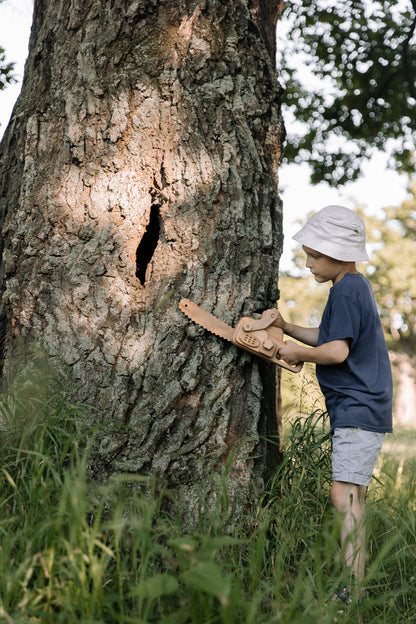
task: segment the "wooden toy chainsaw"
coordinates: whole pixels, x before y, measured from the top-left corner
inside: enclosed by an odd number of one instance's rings
[[[292,366],[280,359],[278,354],[279,346],[283,346],[283,330],[272,324],[277,317],[277,309],[271,309],[264,311],[259,319],[255,319],[247,317],[242,317],[234,328],[219,319],[194,303],[187,299],[180,299],[179,308],[194,322],[214,334],[231,342],[237,346],[266,360],[293,372],[300,372],[303,363]]]

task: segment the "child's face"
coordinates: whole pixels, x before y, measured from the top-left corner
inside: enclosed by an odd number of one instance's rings
[[[331,280],[334,284],[340,280],[345,274],[347,272],[346,267],[346,263],[336,260],[319,252],[305,246],[302,247],[306,254],[306,267],[309,268],[315,279],[319,283],[323,283]]]

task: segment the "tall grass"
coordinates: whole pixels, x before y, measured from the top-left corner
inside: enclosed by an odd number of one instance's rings
[[[339,561],[339,526],[329,501],[330,446],[325,415],[318,411],[307,418],[294,418],[286,435],[284,460],[266,491],[230,535],[228,502],[224,496],[216,516],[201,511],[198,531],[187,535],[178,522],[164,514],[164,493],[151,478],[121,474],[102,486],[87,481],[88,450],[85,446],[88,407],[72,407],[63,398],[22,404],[10,395],[0,400],[0,468],[2,476],[0,498],[0,621],[17,624],[30,622],[61,623],[260,624],[264,622],[294,623],[377,622],[416,622],[416,516],[415,458],[409,457],[403,462],[387,454],[379,465],[378,476],[369,493],[369,548],[371,557],[367,567],[368,600],[342,608],[331,600],[333,587],[347,580]]]

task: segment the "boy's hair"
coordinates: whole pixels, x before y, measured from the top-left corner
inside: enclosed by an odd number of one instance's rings
[[[300,231],[293,236],[294,240],[318,252],[337,260],[354,262],[368,260],[369,258],[365,248],[366,234],[364,221],[357,213],[343,206],[331,205],[323,208],[312,216]]]

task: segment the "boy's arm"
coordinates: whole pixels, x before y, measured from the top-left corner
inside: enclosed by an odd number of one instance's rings
[[[285,342],[283,346],[279,348],[279,356],[290,365],[295,365],[301,362],[310,362],[323,365],[332,365],[341,363],[348,357],[349,351],[349,343],[346,339],[330,341],[317,347],[319,328],[307,328],[286,322],[278,311],[278,315],[273,324],[281,328],[285,334],[310,346],[306,347],[290,341]]]
[[[317,345],[319,332],[319,328],[307,328],[293,324],[285,323],[285,327],[282,328],[285,334],[310,346],[314,347]]]
[[[278,310],[277,314],[279,314],[273,324],[282,329],[285,334],[310,346],[316,346],[318,341],[319,328],[306,328],[301,326],[286,322]]]
[[[333,365],[342,363],[347,357],[349,353],[349,345],[348,340],[341,339],[328,342],[323,344],[318,347],[305,347],[291,341],[287,341],[279,349],[279,356],[287,363],[293,365],[299,362],[310,362],[323,365]]]

